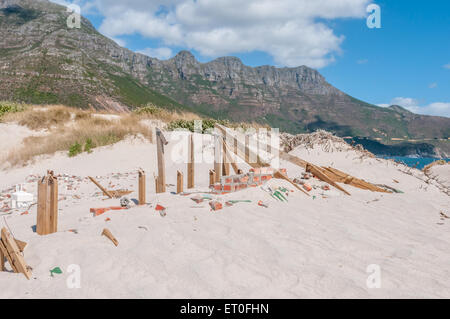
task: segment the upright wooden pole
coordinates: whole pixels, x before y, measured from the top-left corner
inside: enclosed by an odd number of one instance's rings
[[[167,145],[168,143],[165,138],[160,129],[156,129],[157,143],[157,155],[158,169],[157,188],[156,192],[159,193],[164,193],[166,190],[165,169],[164,152],[164,145]]]
[[[223,161],[222,157],[222,153],[221,138],[217,135],[215,135],[214,138],[215,139],[214,144],[214,163],[215,179],[215,183],[220,182],[222,174],[222,161]]]
[[[177,194],[183,193],[183,174],[179,171],[177,171]]]
[[[210,170],[209,173],[209,184],[210,186],[214,184],[215,182],[215,172],[214,170]]]
[[[58,203],[58,187],[57,180],[54,176],[52,171],[48,171],[47,175],[38,181],[38,198],[37,215],[36,232],[40,235],[45,235],[57,232]]]
[[[189,144],[189,151],[188,158],[189,156],[187,167],[187,172],[188,176],[187,187],[189,189],[194,188],[194,177],[195,173],[194,166],[195,161],[194,154],[194,135],[192,134],[190,135]]]
[[[146,202],[146,176],[144,171],[143,170],[139,170],[138,174],[139,178],[139,200],[139,205],[144,205]]]

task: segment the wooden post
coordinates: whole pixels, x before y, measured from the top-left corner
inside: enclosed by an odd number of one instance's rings
[[[195,175],[194,165],[195,161],[194,156],[194,135],[192,134],[190,135],[189,144],[189,151],[188,158],[189,156],[187,167],[187,172],[188,176],[187,187],[189,189],[194,188],[194,173]]]
[[[146,176],[144,171],[143,170],[139,170],[138,174],[139,178],[139,205],[144,205],[146,202]]]
[[[209,173],[209,184],[210,186],[214,184],[215,182],[215,172],[214,170],[210,170]]]
[[[168,143],[165,138],[160,129],[156,129],[157,147],[157,153],[158,169],[157,188],[156,192],[158,193],[162,193],[166,192],[165,168],[164,153],[164,145],[167,145]]]
[[[220,182],[222,174],[222,154],[221,138],[217,135],[215,135],[214,138],[215,139],[214,143],[214,163],[215,179],[215,183]]]
[[[183,193],[183,174],[179,171],[177,171],[177,194]]]
[[[36,232],[40,235],[45,235],[57,232],[58,201],[58,187],[57,180],[54,176],[52,171],[48,171],[47,175],[38,181],[38,198],[37,215]]]

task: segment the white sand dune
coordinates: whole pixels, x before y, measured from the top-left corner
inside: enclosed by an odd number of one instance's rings
[[[16,238],[28,242],[24,257],[33,270],[33,278],[28,281],[23,275],[6,272],[0,273],[0,298],[328,298],[383,298],[450,297],[450,219],[441,218],[440,211],[450,216],[450,198],[433,184],[422,181],[423,173],[386,160],[361,157],[357,151],[327,152],[318,147],[313,149],[296,148],[291,153],[319,165],[330,165],[373,183],[389,185],[405,192],[401,194],[374,193],[343,185],[353,196],[347,196],[336,190],[313,189],[309,198],[284,181],[272,180],[270,186],[280,185],[292,190],[287,203],[276,201],[260,188],[253,188],[223,196],[212,196],[221,200],[252,200],[251,204],[242,202],[213,213],[207,203],[196,204],[187,196],[174,195],[175,187],[170,185],[166,194],[155,195],[153,177],[156,170],[155,146],[141,139],[129,139],[112,146],[97,149],[91,154],[83,154],[70,159],[63,153],[39,159],[32,165],[0,172],[0,190],[3,196],[10,193],[15,184],[23,183],[28,192],[36,193],[36,177],[51,168],[57,174],[67,174],[59,179],[60,191],[58,233],[40,237],[31,230],[36,222],[36,206],[32,207],[27,215],[13,212],[0,218],[0,226],[8,225]],[[118,199],[105,199],[86,176],[97,176],[98,181],[110,189],[126,188],[135,191],[128,198],[137,198],[137,170],[140,166],[147,172],[148,205],[121,211],[113,211],[94,218],[88,210],[93,207],[118,206]],[[196,167],[196,191],[207,191],[210,163],[198,163]],[[369,289],[366,284],[368,276],[367,267],[373,264],[379,265],[381,270],[381,289]],[[70,277],[66,267],[72,264],[79,265],[81,270],[81,289],[69,289],[65,281]],[[176,170],[186,171],[186,164],[167,161],[167,184],[176,184]],[[289,163],[281,163],[291,178],[300,176],[303,170]],[[120,242],[118,248],[100,234],[106,226]],[[157,203],[167,207],[167,216],[162,217],[154,209]],[[49,270],[58,265],[64,273],[51,278]],[[166,157],[178,146],[172,141],[166,149]],[[269,204],[269,208],[257,206],[259,199]],[[447,175],[449,165],[442,168]],[[315,179],[312,184],[323,185]]]

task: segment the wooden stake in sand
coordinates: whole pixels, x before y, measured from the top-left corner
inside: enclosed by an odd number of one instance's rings
[[[109,229],[105,228],[104,230],[103,228],[103,231],[101,235],[104,236],[105,236],[113,242],[116,247],[117,247],[119,243],[118,241],[113,235]]]
[[[195,159],[194,156],[194,136],[192,133],[190,136],[189,142],[189,146],[187,170],[187,188],[189,189],[194,188],[194,177],[195,173],[194,168]]]
[[[139,205],[144,205],[146,202],[146,177],[145,173],[141,168],[138,172],[139,186],[139,196],[138,201],[139,199]]]
[[[210,170],[209,173],[209,183],[210,187],[212,185],[214,185],[215,181],[215,172],[214,170]]]
[[[38,181],[38,194],[37,213],[37,217],[36,232],[40,235],[45,235],[57,232],[58,203],[58,186],[57,179],[58,178],[54,177],[53,171],[48,171],[46,176]]]
[[[156,193],[162,193],[166,192],[165,168],[164,153],[164,145],[167,145],[168,143],[161,131],[160,129],[156,129],[157,149],[158,172],[158,176],[156,180]]]
[[[179,171],[177,171],[177,194],[183,193],[183,174]]]
[[[6,258],[15,273],[23,273],[27,279],[31,279],[32,274],[23,257],[15,239],[12,236],[6,228],[1,229],[0,249],[0,253],[1,259],[0,266],[0,270],[4,271],[4,258]]]

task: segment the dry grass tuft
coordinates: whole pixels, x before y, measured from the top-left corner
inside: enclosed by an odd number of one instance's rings
[[[115,121],[85,115],[85,113],[78,117],[74,116],[72,125],[63,125],[68,122],[61,121],[58,126],[50,129],[49,134],[42,136],[34,136],[24,139],[22,148],[8,154],[7,161],[16,165],[24,165],[36,156],[46,154],[53,154],[59,151],[68,151],[76,143],[83,145],[90,140],[94,147],[109,145],[119,142],[128,136],[134,136],[141,135],[152,141],[152,130],[148,127],[140,123],[140,118],[131,115],[127,115]],[[61,119],[66,117],[64,114]]]

